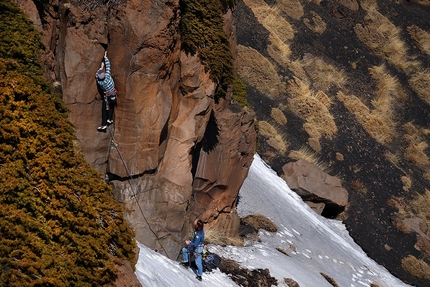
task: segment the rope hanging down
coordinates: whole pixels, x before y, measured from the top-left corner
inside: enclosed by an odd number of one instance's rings
[[[116,149],[123,163],[131,182],[130,185],[132,190],[132,194],[135,199],[141,213],[151,232],[153,233],[166,255],[168,254],[164,248],[159,238],[152,228],[144,214],[143,210],[140,205],[138,199],[137,200],[135,189],[136,185],[129,169],[123,157],[118,145],[115,140],[112,130],[110,126],[109,130],[111,137],[111,143]],[[169,231],[170,235],[174,235],[170,233]]]

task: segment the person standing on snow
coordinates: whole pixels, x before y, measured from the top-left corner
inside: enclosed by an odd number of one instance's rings
[[[103,93],[102,116],[102,122],[101,126],[96,129],[100,132],[106,132],[107,126],[113,124],[113,118],[112,120],[115,105],[116,105],[117,92],[112,76],[111,78],[110,62],[107,56],[107,51],[105,51],[104,57],[100,67],[96,74],[96,81],[98,86]]]
[[[187,246],[182,248],[183,262],[179,263],[183,266],[188,267],[189,263],[189,253],[194,253],[195,258],[195,262],[197,266],[197,276],[196,278],[200,281],[202,281],[202,275],[203,271],[202,258],[204,238],[203,222],[199,219],[196,219],[193,224],[195,230],[194,232],[194,236],[192,240],[186,240],[185,242]]]

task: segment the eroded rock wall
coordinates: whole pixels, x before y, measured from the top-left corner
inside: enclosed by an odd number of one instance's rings
[[[103,1],[83,0],[63,1],[53,0],[49,8],[38,13],[27,11],[37,23],[37,13],[43,22],[44,41],[47,48],[44,57],[47,75],[61,90],[64,100],[71,111],[69,117],[71,122],[76,126],[77,144],[82,150],[87,161],[103,175],[107,175],[114,189],[114,196],[125,205],[128,219],[136,232],[136,239],[150,247],[166,254],[172,258],[176,258],[185,237],[190,233],[190,222],[198,217],[231,235],[236,235],[239,223],[235,207],[238,192],[251,164],[255,148],[254,113],[230,104],[231,94],[215,103],[213,96],[216,86],[196,55],[187,55],[180,50],[180,38],[179,27],[180,19],[179,0],[165,1],[157,0]],[[115,111],[112,133],[98,133],[96,129],[101,123],[101,102],[94,79],[105,49],[107,49],[118,94],[118,105]],[[232,43],[231,52],[235,52],[235,30],[232,24],[232,15],[230,10],[225,16],[225,30]],[[21,7],[26,8],[28,1],[21,0]]]

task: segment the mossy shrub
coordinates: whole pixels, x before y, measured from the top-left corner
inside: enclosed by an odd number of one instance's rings
[[[183,0],[180,5],[181,13],[181,21],[180,26],[182,41],[182,50],[193,55],[197,53],[206,70],[210,72],[211,78],[217,85],[215,93],[215,101],[219,100],[220,98],[224,98],[229,86],[233,85],[234,75],[233,58],[230,49],[230,43],[223,29],[223,21],[222,14],[226,7],[231,5],[236,1],[204,0]]]
[[[59,95],[52,92],[53,88],[44,78],[42,69],[38,61],[38,54],[42,46],[39,33],[33,28],[32,24],[11,0],[1,0],[0,5],[0,78],[0,261],[2,268],[0,275],[0,286],[92,286],[96,284],[102,286],[111,286],[116,277],[115,263],[127,259],[131,261],[134,257],[134,234],[123,217],[123,209],[113,198],[111,189],[89,165],[73,144],[75,139],[73,126],[67,119],[67,109]]]

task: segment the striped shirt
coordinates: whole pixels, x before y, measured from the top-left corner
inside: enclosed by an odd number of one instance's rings
[[[111,91],[115,88],[115,85],[112,76],[111,78],[110,66],[110,62],[108,58],[106,57],[104,57],[105,66],[106,70],[105,73],[105,77],[103,80],[99,80],[98,78],[98,74],[96,72],[96,80],[98,85],[100,86],[104,93],[107,93]]]

